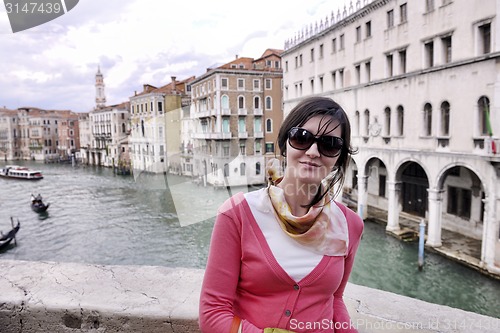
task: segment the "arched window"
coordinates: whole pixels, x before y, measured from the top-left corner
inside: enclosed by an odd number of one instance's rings
[[[238,108],[240,109],[244,109],[245,107],[245,101],[243,96],[239,96],[238,99]]]
[[[229,177],[229,164],[225,163],[227,164],[224,164],[224,177]]]
[[[229,99],[227,95],[223,95],[221,98],[221,107],[224,109],[229,109]]]
[[[356,135],[360,135],[360,115],[359,111],[356,111],[355,114],[355,118],[354,122],[355,130]]]
[[[265,99],[265,104],[266,110],[271,110],[272,106],[272,98],[269,96],[268,95]]]
[[[246,165],[245,163],[241,163],[240,166],[240,174],[241,176],[245,176],[246,170]]]
[[[441,105],[441,135],[445,136],[449,136],[450,122],[450,104],[446,101],[444,101]]]
[[[256,174],[256,175],[260,175],[261,171],[261,166],[260,162],[257,162],[255,166]]]
[[[255,96],[254,99],[254,109],[260,109],[260,98],[259,96]]]
[[[397,118],[398,134],[399,136],[403,136],[404,134],[404,109],[400,104],[397,109]]]
[[[384,132],[385,136],[390,136],[390,135],[391,129],[390,131],[391,123],[391,109],[388,107],[386,107],[384,111]]]
[[[426,103],[424,107],[423,119],[424,129],[424,135],[427,136],[431,136],[432,132],[432,106],[430,103]]]
[[[370,113],[368,109],[366,109],[364,113],[364,134],[365,136],[369,136],[369,129],[370,117]]]
[[[272,133],[272,121],[271,119],[267,119],[266,122],[266,132],[270,133],[271,131]]]
[[[485,96],[481,96],[478,101],[478,110],[479,130],[479,134],[483,136],[490,135],[492,135],[492,132],[490,120],[491,119],[490,114],[490,103],[489,99]]]
[[[126,127],[125,123],[122,123],[122,133],[125,133],[126,131]]]

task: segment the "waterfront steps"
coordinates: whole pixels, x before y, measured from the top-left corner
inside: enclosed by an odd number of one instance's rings
[[[0,332],[9,333],[52,332],[145,332],[149,333],[190,332],[199,332],[197,321],[198,313],[198,300],[204,271],[197,269],[159,267],[155,266],[113,266],[65,263],[0,260]],[[345,297],[354,325],[363,333],[393,332],[398,333],[428,332],[457,333],[500,333],[500,319],[493,318],[453,308],[433,304],[387,292],[349,284]]]

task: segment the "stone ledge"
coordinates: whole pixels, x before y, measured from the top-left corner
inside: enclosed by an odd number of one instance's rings
[[[0,260],[0,315],[1,331],[6,333],[17,332],[152,332],[199,332],[197,321],[198,315],[198,300],[204,271],[197,269],[175,268],[148,266],[111,266],[65,263]],[[490,333],[499,332],[500,320],[473,313],[434,304],[370,288],[349,284],[346,290],[346,301],[352,318],[360,333],[397,332]]]

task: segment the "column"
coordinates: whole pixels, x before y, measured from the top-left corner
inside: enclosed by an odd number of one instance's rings
[[[388,196],[387,225],[386,229],[389,231],[396,231],[400,230],[399,221],[399,204],[400,187],[401,183],[397,182],[388,181]]]
[[[483,226],[482,246],[481,251],[481,264],[487,267],[494,267],[495,259],[495,253],[496,245],[498,234],[498,224],[495,218],[496,202],[494,194],[489,194],[487,193],[484,200],[485,206]]]
[[[442,246],[441,232],[442,218],[442,195],[443,191],[439,189],[428,189],[428,209],[429,213],[428,226],[428,236],[426,244],[433,247],[437,247]]]
[[[368,176],[358,174],[358,201],[357,212],[359,216],[364,220],[367,216],[367,188]]]

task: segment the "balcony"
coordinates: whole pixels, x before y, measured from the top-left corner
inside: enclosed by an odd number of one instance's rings
[[[231,110],[228,108],[222,108],[221,111],[221,113],[219,114],[224,115],[231,115]]]
[[[238,138],[241,139],[247,139],[248,137],[248,132],[238,132]]]
[[[245,108],[239,108],[238,111],[238,115],[242,116],[246,116],[247,114],[247,109]]]
[[[254,138],[262,138],[264,137],[264,133],[261,131],[257,132],[259,131],[254,131]]]
[[[262,108],[256,108],[258,109],[254,109],[253,112],[254,116],[261,116],[263,115],[263,111]]]
[[[205,118],[210,116],[211,114],[210,115],[210,110],[202,110],[204,111],[195,112],[194,115],[195,118]]]
[[[193,133],[192,136],[195,139],[210,139],[211,135],[210,133],[206,132],[195,132],[197,133]]]
[[[478,154],[494,158],[494,160],[500,159],[500,139],[496,138],[488,137],[477,137],[473,138],[474,149]]]
[[[215,133],[211,133],[211,138],[214,139],[221,139],[219,140],[226,139],[230,139],[232,138],[232,134],[229,132],[217,132]]]

